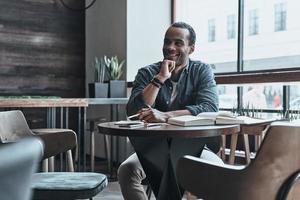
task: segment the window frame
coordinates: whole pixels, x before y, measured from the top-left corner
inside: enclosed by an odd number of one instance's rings
[[[274,4],[274,31],[276,32],[280,31],[284,31],[287,30],[286,24],[287,16],[286,4],[285,2],[282,2]]]
[[[216,41],[216,26],[215,19],[211,18],[212,19],[208,19],[208,42],[211,43]]]
[[[231,15],[227,15],[227,38],[228,40],[233,39],[237,38],[236,37],[236,15],[234,14],[229,14]]]
[[[259,33],[259,14],[258,9],[252,9],[250,10],[249,11],[249,28],[248,35],[251,36],[258,35]]]

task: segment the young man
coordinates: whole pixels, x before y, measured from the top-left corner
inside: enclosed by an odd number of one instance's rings
[[[149,122],[167,122],[168,118],[176,116],[192,114],[196,115],[202,112],[218,111],[218,100],[213,72],[210,66],[199,61],[191,61],[188,56],[194,52],[196,36],[192,26],[182,22],[178,22],[171,25],[166,32],[164,40],[163,49],[164,60],[160,62],[144,67],[139,70],[134,82],[131,96],[127,105],[127,114],[131,115],[139,112],[139,119]],[[197,139],[171,138],[141,138],[135,137],[130,140],[137,154],[134,154],[121,164],[118,171],[118,177],[122,193],[125,200],[142,200],[147,198],[141,182],[147,176],[156,198],[161,200],[170,199],[174,200],[181,199],[182,191],[177,184],[175,171],[177,160],[182,156],[187,154],[198,156],[200,155],[205,145],[212,147],[217,151],[219,147],[219,138],[201,138]]]

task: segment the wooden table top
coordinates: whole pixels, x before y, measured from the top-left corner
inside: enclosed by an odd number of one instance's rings
[[[88,100],[84,98],[64,98],[44,99],[33,99],[27,98],[29,99],[0,99],[0,107],[7,107],[5,108],[12,107],[60,107],[87,107],[88,105]]]
[[[122,105],[127,104],[127,103],[129,99],[129,98],[125,97],[127,98],[87,98],[89,106],[90,105],[113,105],[118,104],[116,105],[120,104],[118,105],[124,104]]]
[[[158,136],[161,137],[189,137],[193,138],[202,137],[210,137],[222,135],[229,135],[240,132],[240,125],[224,125],[202,126],[184,127],[166,124],[158,127],[146,127],[134,128],[120,127],[113,122],[107,122],[98,124],[98,128],[100,133],[110,135],[130,137],[150,137]]]

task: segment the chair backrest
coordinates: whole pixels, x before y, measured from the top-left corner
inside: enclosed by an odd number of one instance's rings
[[[275,199],[278,192],[288,178],[296,172],[300,170],[300,158],[299,154],[300,150],[300,124],[294,124],[288,123],[276,122],[271,125],[256,156],[255,160],[249,164],[249,165],[245,170],[246,177],[243,185],[254,188],[253,192],[264,194],[269,194],[268,199]]]
[[[39,161],[43,153],[43,144],[39,139],[35,138],[28,138],[20,140],[19,142],[9,144],[1,144],[0,147],[0,198],[7,200],[29,200],[31,196],[31,190],[30,188],[32,176],[36,169]]]
[[[32,136],[33,134],[29,128],[26,120],[23,114],[20,110],[15,110],[11,111],[6,111],[0,112],[0,143],[5,143],[14,142],[18,140],[27,136]]]

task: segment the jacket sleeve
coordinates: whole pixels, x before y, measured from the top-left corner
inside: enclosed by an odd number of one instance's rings
[[[217,88],[216,83],[214,79],[214,75],[212,69],[210,65],[204,64],[202,63],[197,73],[194,73],[194,77],[193,78],[195,82],[194,84],[195,86],[194,105],[187,105],[186,108],[188,110],[193,114],[191,115],[196,115],[202,112],[214,112],[218,111],[218,105],[219,105],[217,92]]]
[[[146,107],[147,107],[144,101],[143,97],[142,92],[144,89],[150,82],[154,75],[148,70],[145,68],[143,68],[138,71],[138,72],[133,83],[133,87],[131,93],[131,95],[127,104],[126,108],[127,114],[128,116],[137,113],[141,108]]]

